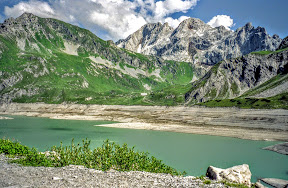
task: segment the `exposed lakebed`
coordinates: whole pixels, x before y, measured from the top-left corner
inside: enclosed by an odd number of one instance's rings
[[[101,146],[104,139],[109,139],[120,144],[126,143],[130,146],[136,146],[136,150],[143,151],[147,151],[152,155],[162,160],[167,164],[181,171],[186,171],[188,175],[199,176],[205,174],[207,167],[211,165],[222,168],[226,168],[244,163],[249,164],[252,174],[252,181],[255,182],[259,178],[273,178],[288,179],[288,156],[279,154],[275,152],[264,150],[262,148],[279,143],[279,142],[245,140],[226,137],[212,136],[180,133],[157,131],[124,129],[93,126],[102,124],[113,123],[108,121],[90,121],[68,120],[59,120],[44,118],[17,116],[7,116],[14,119],[0,119],[0,137],[13,138],[28,146],[37,148],[41,151],[47,150],[53,145],[59,145],[62,140],[64,145],[69,145],[73,137],[76,143],[87,137],[91,142],[91,147]]]

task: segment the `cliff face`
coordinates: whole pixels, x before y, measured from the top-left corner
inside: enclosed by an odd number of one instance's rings
[[[238,97],[244,94],[251,96],[262,93],[269,90],[275,91],[269,96],[273,96],[284,92],[288,92],[287,82],[288,80],[288,49],[275,52],[257,52],[248,54],[248,55],[233,59],[223,61],[215,65],[204,77],[193,83],[190,91],[186,95],[186,100],[191,103],[204,102],[209,100],[218,99],[233,98]],[[283,86],[280,91],[279,86]],[[253,88],[258,88],[252,92]],[[264,95],[261,97],[269,97]]]
[[[284,38],[281,43],[277,49],[278,50],[279,50],[283,49],[288,48],[288,36]]]
[[[180,63],[173,61],[167,61],[155,56],[147,56],[124,49],[119,48],[111,41],[105,41],[99,38],[89,31],[66,23],[55,19],[47,19],[41,18],[29,13],[25,13],[16,19],[11,18],[4,21],[0,26],[0,101],[5,102],[10,102],[13,100],[20,102],[52,102],[56,103],[68,101],[71,102],[82,102],[118,104],[131,104],[139,102],[143,99],[140,94],[154,89],[168,86],[177,83],[185,84],[190,82],[193,76],[193,66],[188,63]]]
[[[277,35],[269,36],[264,28],[260,27],[255,28],[249,23],[238,29],[234,32],[226,29],[222,26],[213,28],[199,19],[194,18],[190,18],[185,20],[175,29],[169,27],[167,23],[163,25],[159,23],[157,24],[148,24],[144,26],[124,40],[119,40],[116,44],[120,47],[148,55],[157,55],[165,59],[170,59],[180,61],[192,62],[199,66],[204,64],[207,65],[213,65],[225,59],[235,58],[256,51],[268,50],[273,51],[280,45],[281,40]]]

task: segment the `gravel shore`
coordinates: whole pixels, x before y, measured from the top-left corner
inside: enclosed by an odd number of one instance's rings
[[[203,187],[226,187],[222,184],[211,180],[211,184],[204,184],[201,180],[191,176],[183,177],[167,175],[168,174],[160,174],[134,171],[128,172],[120,172],[112,170],[105,172],[97,170],[85,168],[86,167],[72,165],[65,167],[58,168],[52,167],[24,167],[17,164],[12,164],[8,163],[8,158],[4,155],[0,153],[0,187],[20,188],[27,187],[66,187],[88,187],[115,188],[119,187],[124,188],[129,187],[133,188],[140,187],[147,187],[145,188],[155,187],[159,188],[164,187]]]

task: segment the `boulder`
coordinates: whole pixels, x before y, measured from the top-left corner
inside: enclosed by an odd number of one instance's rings
[[[267,184],[277,188],[287,188],[288,186],[288,181],[286,180],[271,178],[265,178],[260,180],[264,182]]]
[[[284,155],[288,155],[288,142],[284,143],[278,144],[271,146],[269,146],[262,149],[278,152],[276,153],[279,153]]]
[[[251,185],[251,172],[249,168],[249,165],[245,164],[237,166],[225,169],[218,168],[211,166],[208,167],[206,175],[211,179],[214,180],[221,181],[225,181],[237,183],[244,184],[250,187]]]
[[[255,184],[255,188],[268,188],[266,187],[259,182],[256,182]]]

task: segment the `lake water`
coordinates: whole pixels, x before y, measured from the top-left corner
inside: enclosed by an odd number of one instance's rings
[[[225,168],[246,163],[249,164],[252,175],[252,181],[255,182],[259,178],[278,178],[288,180],[288,156],[279,154],[271,151],[262,150],[261,148],[279,143],[278,142],[258,141],[245,140],[226,137],[199,135],[180,133],[140,130],[124,129],[101,127],[93,126],[95,125],[111,123],[114,122],[100,121],[57,120],[43,118],[16,116],[8,116],[15,119],[7,120],[0,120],[0,138],[4,137],[18,140],[23,144],[31,147],[35,147],[42,151],[49,149],[52,145],[59,145],[61,141],[66,145],[70,145],[72,138],[74,138],[76,143],[87,137],[91,142],[91,147],[101,146],[104,140],[108,139],[120,144],[126,143],[130,146],[136,146],[136,150],[143,151],[147,151],[152,155],[164,161],[164,163],[173,167],[181,171],[185,171],[190,175],[197,176],[204,175],[208,166],[212,165],[221,168]]]

